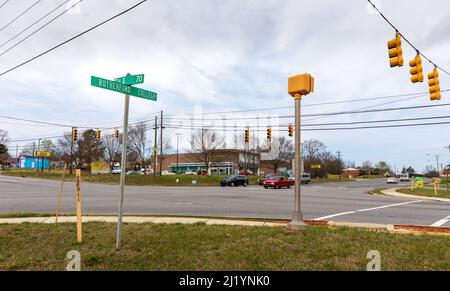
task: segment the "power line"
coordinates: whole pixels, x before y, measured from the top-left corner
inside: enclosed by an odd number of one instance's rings
[[[31,37],[44,28],[49,25],[60,17],[62,16],[70,10],[82,2],[84,0],[79,0],[79,1],[59,14],[43,25],[34,31],[18,42],[6,50],[0,53],[0,57],[2,56],[16,47]]]
[[[43,16],[41,17],[30,25],[6,41],[1,44],[0,43],[0,48],[1,48],[10,42],[15,39],[30,28],[32,27],[46,17],[51,14],[65,4],[71,1],[72,0],[65,0],[65,1],[55,8]]]
[[[450,105],[450,103],[446,103],[444,104],[424,105],[420,106],[416,106],[402,107],[395,108],[373,109],[369,110],[351,111],[333,112],[329,113],[307,114],[302,115],[302,117],[328,116],[338,115],[357,114],[392,111],[407,110],[426,108],[442,107]],[[227,120],[249,120],[260,119],[260,117],[238,117],[234,118],[227,118]],[[283,116],[279,116],[276,118],[283,119],[296,117],[293,115],[285,115]],[[172,118],[172,120],[181,121],[192,120],[189,118]],[[202,120],[209,121],[214,121],[218,119],[207,119],[203,118]]]
[[[84,31],[65,41],[49,49],[22,63],[5,71],[0,74],[0,77],[5,75],[10,72],[27,64],[39,58],[60,47],[68,43],[101,26],[123,15],[144,3],[145,2],[147,2],[147,0],[142,0],[142,1],[112,17]]]
[[[38,0],[32,5],[24,11],[17,16],[11,21],[1,28],[0,27],[0,32],[7,28],[10,25],[16,21],[25,14],[29,11],[39,3],[43,0]],[[5,4],[6,4],[5,2],[2,6]]]
[[[429,62],[435,66],[437,68],[444,72],[448,75],[450,75],[450,73],[446,70],[439,66],[435,63],[432,61],[422,53],[420,52],[418,48],[411,43],[392,23],[392,22],[388,20],[386,16],[373,4],[371,0],[367,0],[380,15],[402,38],[419,54]]]
[[[40,121],[28,119],[14,117],[8,116],[0,115],[0,118],[14,120],[27,122],[41,124],[45,125],[49,125],[63,127],[73,127],[73,125],[69,125],[65,124],[55,123]]]
[[[10,0],[6,0],[3,4],[0,5],[0,9],[1,8],[7,4]]]

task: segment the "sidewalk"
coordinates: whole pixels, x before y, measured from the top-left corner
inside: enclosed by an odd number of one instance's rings
[[[446,198],[433,197],[423,196],[400,193],[396,191],[401,188],[393,188],[391,189],[380,190],[384,195],[391,196],[407,198],[419,199],[423,200],[427,200],[443,202],[450,202],[450,199]]]
[[[271,227],[286,226],[285,223],[268,222],[260,221],[243,220],[221,219],[196,218],[172,217],[148,217],[128,216],[123,218],[123,223],[153,223],[184,224],[204,223],[208,225],[226,225],[249,226],[267,226]],[[0,224],[9,224],[32,223],[37,223],[54,224],[57,218],[53,216],[51,217],[38,217],[16,218],[4,218],[0,219]],[[83,216],[82,221],[85,222],[98,222],[117,223],[117,217],[113,216]],[[77,219],[76,216],[60,216],[58,219],[58,223],[76,223]]]

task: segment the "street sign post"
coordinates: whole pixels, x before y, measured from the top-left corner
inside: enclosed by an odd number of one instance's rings
[[[91,78],[91,84],[92,86],[125,94],[153,101],[157,101],[157,94],[153,92],[127,85],[114,81],[93,76]]]
[[[127,85],[131,85],[140,84],[144,82],[144,75],[142,74],[138,75],[133,75],[117,78],[114,79],[114,81]]]
[[[133,84],[142,83],[144,80],[144,75],[135,75],[127,74],[127,76],[114,79],[119,81],[113,81],[93,76],[91,76],[91,85],[100,88],[125,94],[123,131],[122,138],[122,145],[123,149],[122,152],[121,165],[120,188],[120,196],[118,216],[117,230],[116,249],[121,249],[122,231],[123,209],[126,170],[127,156],[127,143],[129,108],[129,103],[130,95],[148,100],[155,101],[157,100],[157,93],[156,93],[128,85],[126,84]]]

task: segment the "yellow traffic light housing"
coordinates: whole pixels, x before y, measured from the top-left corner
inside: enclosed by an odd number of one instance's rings
[[[411,80],[412,83],[423,82],[424,80],[423,71],[422,62],[419,52],[416,57],[412,60],[409,63],[410,68],[411,66],[410,73],[412,75]]]
[[[432,101],[437,100],[441,100],[441,94],[439,82],[439,74],[436,67],[435,67],[433,71],[434,72],[429,73],[428,76],[428,83],[429,87],[430,99]]]
[[[269,142],[271,141],[272,137],[272,132],[271,128],[268,128],[267,131],[267,138]]]
[[[245,134],[245,143],[248,143],[246,144],[250,143],[250,130],[248,129],[246,129]]]
[[[116,127],[114,134],[114,137],[117,139],[119,139],[119,131]]]
[[[101,132],[102,131],[98,130],[96,132],[96,138],[99,139],[101,138]]]
[[[314,92],[314,78],[310,75],[306,73],[307,74],[302,74],[293,76],[288,79],[288,92],[291,96],[296,97],[296,95],[303,96],[308,94]]]
[[[390,67],[396,67],[396,66],[400,67],[404,65],[404,60],[402,54],[403,52],[401,46],[401,40],[400,36],[397,32],[395,38],[389,41],[388,40],[388,44],[390,63]]]
[[[77,128],[72,128],[72,139],[73,141],[77,141]]]
[[[289,137],[293,137],[294,135],[294,129],[293,125],[289,125],[288,129],[289,133]]]

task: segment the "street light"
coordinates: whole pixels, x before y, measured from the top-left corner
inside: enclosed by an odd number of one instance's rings
[[[314,79],[310,74],[294,75],[288,79],[288,92],[295,100],[295,181],[296,179],[295,188],[295,209],[292,216],[292,221],[287,225],[287,229],[297,231],[306,230],[307,226],[303,220],[303,215],[301,211],[301,135],[300,125],[301,117],[301,97],[307,95],[314,91]]]

